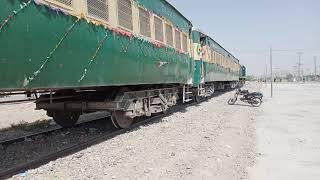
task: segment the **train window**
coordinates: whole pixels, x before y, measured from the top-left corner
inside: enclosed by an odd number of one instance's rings
[[[151,37],[150,19],[150,13],[145,10],[141,8],[139,8],[139,15],[140,29],[140,33],[145,36],[150,37]]]
[[[119,25],[130,30],[133,30],[132,13],[132,5],[130,0],[118,0],[118,15]]]
[[[63,4],[68,6],[72,6],[72,0],[54,0],[56,1]]]
[[[182,48],[184,49],[181,49],[185,52],[188,52],[188,38],[186,34],[183,34],[182,37]]]
[[[98,18],[102,20],[108,21],[109,17],[108,4],[108,0],[87,0],[87,5],[88,15],[93,17]]]
[[[215,63],[215,53],[213,49],[212,54],[212,63]]]
[[[211,59],[212,57],[211,62],[214,63],[215,54],[214,51],[211,51]]]
[[[163,23],[161,19],[157,17],[154,17],[155,29],[155,39],[162,42],[164,41],[163,27]]]
[[[225,67],[225,60],[223,55],[221,56],[222,60],[222,66]]]
[[[225,67],[225,59],[223,55],[222,58],[222,66]]]
[[[225,67],[228,68],[228,60],[225,56]]]
[[[175,46],[176,48],[181,50],[181,35],[179,31],[177,30],[175,30]]]
[[[171,46],[173,46],[173,31],[172,26],[171,26],[167,24],[166,25],[166,43]]]
[[[221,65],[223,68],[223,56],[222,55],[220,57],[221,61]]]

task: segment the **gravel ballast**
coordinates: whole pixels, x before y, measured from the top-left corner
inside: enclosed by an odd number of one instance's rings
[[[27,171],[26,173],[14,176],[14,178],[20,179],[131,179],[229,179],[244,179],[248,178],[247,168],[253,165],[255,157],[254,149],[255,143],[254,117],[260,113],[260,109],[245,105],[246,104],[231,106],[227,105],[227,100],[232,96],[234,92],[229,92],[213,98],[195,106],[189,107],[181,111],[168,116],[158,121],[138,128],[97,145],[91,147],[67,157],[56,160],[36,169]]]

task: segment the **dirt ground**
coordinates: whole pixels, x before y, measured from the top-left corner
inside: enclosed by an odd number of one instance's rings
[[[25,122],[33,123],[32,122],[50,119],[46,114],[46,112],[41,110],[36,111],[35,108],[35,103],[31,102],[24,102],[26,103],[12,104],[0,104],[0,116],[1,118],[0,123],[0,127],[1,129],[10,127],[12,125],[16,125]]]
[[[58,159],[40,167],[15,176],[14,179],[137,179],[207,179],[230,180],[246,179],[257,180],[270,179],[274,180],[293,179],[320,179],[320,110],[320,84],[275,84],[275,98],[269,99],[269,88],[259,83],[252,83],[247,86],[251,91],[263,91],[266,97],[263,105],[259,108],[255,108],[242,103],[231,106],[227,105],[227,101],[235,92],[229,92],[218,96],[196,106],[189,107],[184,110],[166,117],[157,122],[137,128],[132,131],[64,158]],[[18,122],[16,117],[27,117],[24,121],[32,121],[32,119],[46,118],[42,111],[25,116],[19,115],[19,111],[13,110],[16,114],[8,116],[5,111],[0,112],[8,120],[0,126],[7,127],[10,121]],[[24,108],[32,108],[32,104]]]
[[[263,105],[262,113],[256,117],[255,123],[257,138],[257,152],[259,156],[255,165],[250,171],[250,179],[255,180],[285,180],[283,179],[298,180],[304,179],[309,180],[315,180],[320,179],[320,84],[275,84],[275,93],[274,98]],[[269,91],[268,87],[265,92]]]

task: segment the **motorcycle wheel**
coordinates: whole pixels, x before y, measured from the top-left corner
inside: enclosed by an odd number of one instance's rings
[[[262,102],[262,99],[258,97],[255,97],[251,99],[250,103],[253,107],[257,107],[261,106]]]
[[[237,100],[237,98],[230,98],[228,101],[229,106],[230,105],[234,105]]]

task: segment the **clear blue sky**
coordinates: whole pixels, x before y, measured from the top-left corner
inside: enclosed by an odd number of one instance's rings
[[[265,65],[269,58],[268,49],[271,45],[275,49],[307,49],[302,56],[302,62],[305,68],[305,73],[309,68],[309,72],[313,72],[313,56],[317,54],[320,63],[320,0],[195,0],[167,0],[171,3],[183,14],[192,21],[193,25],[201,29],[210,35],[223,46],[240,59],[241,63],[247,66],[249,74],[261,75],[265,73]],[[295,51],[278,53],[274,53],[274,66],[277,71],[293,71],[293,67],[298,61],[298,56]],[[319,49],[317,51],[310,49]]]

